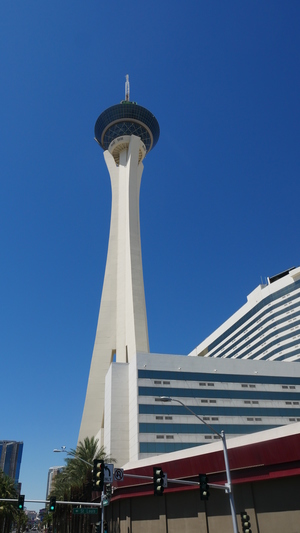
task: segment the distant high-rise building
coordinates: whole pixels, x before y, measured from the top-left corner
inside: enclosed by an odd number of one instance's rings
[[[20,469],[23,449],[23,442],[12,441],[0,440],[0,467],[6,475],[13,479],[16,485],[18,484],[19,480]]]
[[[127,75],[125,89],[125,100],[105,110],[96,121],[95,130],[95,137],[100,146],[105,150],[104,157],[110,175],[112,194],[111,223],[105,274],[96,335],[80,431],[79,440],[96,435],[103,426],[105,377],[112,361],[120,363],[128,363],[137,351],[149,352],[148,332],[144,288],[140,234],[139,197],[144,157],[157,143],[160,131],[158,122],[152,113],[145,108],[129,100],[129,83]]]
[[[247,303],[195,348],[189,355],[218,358],[281,361],[291,362],[300,360],[300,267],[293,268],[269,278],[266,284],[260,285],[247,297]]]
[[[50,467],[48,471],[47,485],[46,492],[46,499],[47,499],[53,487],[53,483],[57,474],[61,472],[64,468],[64,466],[53,466],[55,467]]]

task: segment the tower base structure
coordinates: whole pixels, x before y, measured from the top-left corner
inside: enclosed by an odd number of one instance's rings
[[[140,234],[139,197],[142,173],[144,167],[142,161],[147,151],[140,138],[134,135],[123,135],[113,140],[103,155],[110,175],[112,194],[111,223],[106,267],[97,328],[79,437],[80,442],[86,437],[101,436],[100,442],[103,443],[105,378],[112,362],[128,363],[137,352],[149,352],[148,332],[144,288]]]

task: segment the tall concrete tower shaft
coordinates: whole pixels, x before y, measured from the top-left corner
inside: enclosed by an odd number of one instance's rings
[[[79,440],[97,435],[103,427],[105,377],[112,361],[119,363],[126,363],[138,352],[149,352],[149,346],[141,251],[139,205],[139,197],[144,158],[159,139],[159,125],[154,116],[146,109],[126,100],[102,112],[95,125],[95,137],[101,147],[105,149],[104,156],[111,180],[112,200],[110,230],[107,259],[96,335],[80,431]]]

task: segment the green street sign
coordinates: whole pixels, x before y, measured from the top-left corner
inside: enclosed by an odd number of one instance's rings
[[[72,514],[93,514],[93,515],[98,513],[98,508],[84,508],[76,507],[78,508],[73,508],[72,512],[74,513]]]

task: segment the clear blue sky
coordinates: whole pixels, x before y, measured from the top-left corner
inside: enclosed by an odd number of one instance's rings
[[[191,0],[167,2],[51,0],[2,0],[0,7],[1,82],[0,86],[1,160],[0,204],[1,364],[1,439],[25,441],[20,480],[26,498],[44,499],[48,467],[63,463],[63,457],[52,453],[54,446],[76,447],[92,353],[106,259],[110,217],[110,181],[101,150],[93,138],[95,120],[104,109],[124,99],[125,74],[130,74],[131,99],[153,111],[161,126],[160,142],[146,158],[141,190],[141,236],[150,343],[151,352],[187,354],[246,301],[246,296],[266,277],[300,264],[299,236],[300,158],[300,0],[248,0]]]

